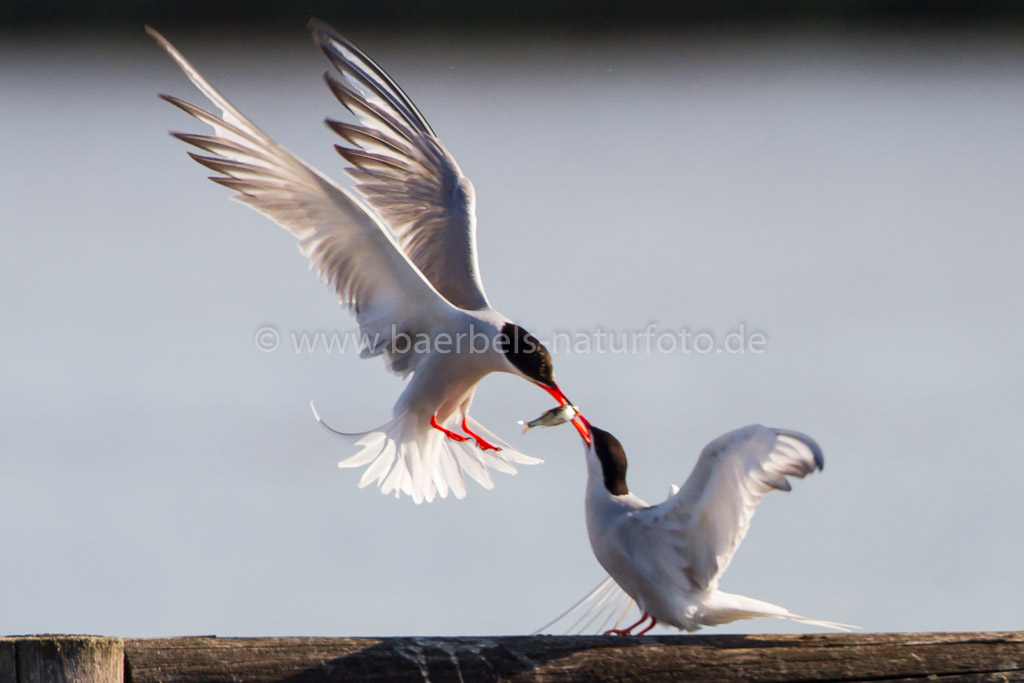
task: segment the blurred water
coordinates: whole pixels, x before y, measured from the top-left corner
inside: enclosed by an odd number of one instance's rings
[[[631,330],[655,324],[723,335],[741,323],[768,336],[765,354],[557,354],[559,381],[593,421],[619,435],[631,456],[630,486],[653,501],[686,476],[701,445],[728,429],[756,421],[810,432],[824,446],[829,468],[764,503],[722,586],[802,613],[883,630],[1024,629],[1019,578],[1024,530],[1019,501],[1024,326],[1020,314],[1024,160],[1024,45],[1014,36],[716,34],[598,38],[353,35],[408,90],[477,187],[482,269],[489,295],[499,309],[544,338],[554,331]],[[374,363],[349,355],[258,351],[256,329],[346,331],[353,324],[299,257],[288,234],[227,198],[163,131],[197,126],[154,97],[158,91],[198,98],[176,67],[141,34],[135,37],[7,36],[0,40],[0,207],[0,344],[0,514],[5,561],[0,564],[0,633],[89,632],[128,636],[185,634],[284,635],[492,634],[529,632],[575,600],[602,577],[586,542],[582,511],[583,460],[571,429],[517,435],[515,423],[549,407],[546,395],[511,377],[489,377],[476,395],[475,417],[547,463],[457,500],[419,507],[354,487],[358,477],[333,465],[345,453],[311,420],[311,397],[335,426],[360,430],[383,422],[402,386]],[[290,149],[336,177],[342,166],[321,118],[342,115],[319,79],[325,63],[298,26],[289,36],[169,36],[237,106]],[[763,621],[732,624],[719,631],[790,631],[802,626]]]

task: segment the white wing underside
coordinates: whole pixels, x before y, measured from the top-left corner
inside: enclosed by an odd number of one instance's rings
[[[637,510],[625,524],[624,536],[643,539],[637,546],[655,549],[654,559],[661,570],[665,584],[690,594],[698,625],[712,625],[753,617],[774,617],[840,630],[858,628],[848,624],[802,617],[776,605],[719,591],[717,584],[747,532],[757,504],[771,490],[791,490],[786,476],[802,477],[824,466],[820,447],[805,434],[753,425],[728,433],[707,445],[683,487],[671,486],[669,498],[661,504]],[[557,624],[564,633],[599,632],[637,620],[640,609],[634,600],[609,576],[580,601],[537,631],[542,632]]]
[[[453,216],[461,205],[463,221],[437,221],[436,191],[451,192],[450,177],[462,178],[456,166],[429,129],[403,150],[407,161],[426,164],[428,151],[435,150],[435,168],[407,177],[408,187],[402,195],[403,180],[360,188],[384,215],[398,221],[395,232],[402,244],[359,199],[285,150],[247,119],[204,79],[184,57],[158,33],[147,26],[147,30],[221,114],[215,114],[174,97],[160,96],[197,120],[213,128],[213,135],[173,134],[206,154],[189,153],[196,161],[218,173],[210,179],[235,191],[234,199],[262,213],[294,235],[318,276],[333,286],[342,304],[354,311],[360,329],[362,357],[383,356],[390,370],[404,377],[415,371],[423,357],[417,345],[394,346],[392,342],[431,337],[452,327],[453,320],[467,314],[451,304],[477,308],[487,303],[476,275],[471,186],[456,182],[468,192],[466,203],[450,207]],[[521,454],[466,415],[472,430],[503,450],[483,452],[471,442],[449,442],[427,422],[430,416],[405,413],[379,428],[356,435],[344,435],[362,450],[340,463],[344,467],[366,466],[360,486],[376,483],[384,493],[407,494],[417,503],[452,494],[458,498],[465,496],[467,477],[491,489],[490,469],[515,474],[514,464],[533,464],[541,461]],[[359,144],[376,136],[397,154],[399,145],[388,137],[406,133],[398,122],[384,132],[340,125]],[[429,245],[434,239],[445,256],[462,261],[440,260],[435,267],[463,274],[450,280],[426,267],[432,258]],[[343,102],[354,111],[378,111],[372,103],[351,92]],[[318,39],[337,65],[341,57],[331,55],[335,40],[326,29],[317,28]],[[441,295],[410,256],[419,260],[451,298]],[[420,207],[425,221],[402,222],[398,216]],[[367,173],[376,173],[373,160],[364,155]],[[394,193],[396,204],[390,204],[386,194]],[[462,242],[461,252],[452,245]]]
[[[184,57],[156,31],[146,28],[202,93],[222,112],[218,116],[174,97],[160,96],[213,129],[214,135],[173,134],[180,139],[204,151],[206,155],[189,153],[196,161],[220,174],[210,179],[237,192],[232,198],[269,217],[299,239],[299,248],[322,279],[333,286],[342,304],[354,310],[363,342],[362,356],[385,355],[390,368],[403,376],[414,370],[421,356],[410,352],[391,357],[391,342],[402,332],[412,338],[421,333],[431,334],[457,311],[441,296],[410,261],[390,233],[358,199],[278,145],[238,111],[198,73]]]
[[[756,425],[751,425],[718,437],[704,448],[693,471],[681,488],[661,504],[637,511],[629,521],[636,533],[646,535],[650,546],[658,549],[658,564],[667,570],[676,584],[698,590],[714,589],[746,534],[757,505],[763,496],[773,490],[790,491],[788,476],[801,478],[823,466],[821,450],[813,440],[803,434]]]
[[[316,41],[343,79],[325,72],[325,80],[340,103],[360,120],[361,126],[328,119],[327,124],[351,146],[335,145],[338,152],[353,165],[345,170],[357,183],[356,187],[386,222],[409,259],[450,303],[466,310],[489,308],[479,275],[475,238],[475,197],[473,187],[414,104],[387,74],[359,49],[323,23],[315,20],[309,23]]]

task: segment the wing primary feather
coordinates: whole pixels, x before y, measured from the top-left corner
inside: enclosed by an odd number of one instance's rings
[[[376,168],[384,170],[391,169],[398,172],[396,179],[401,179],[407,176],[411,170],[408,165],[393,157],[387,157],[357,149],[347,148],[340,145],[335,145],[336,149],[341,156],[351,163],[361,168]]]
[[[357,64],[363,67],[379,80],[387,92],[386,100],[396,105],[400,111],[404,110],[411,115],[410,123],[414,123],[430,136],[436,135],[431,127],[414,103],[385,71],[357,47],[325,23],[312,18],[308,25],[313,32],[314,38],[330,61],[341,71],[346,67],[351,68],[351,63],[329,48],[332,41],[342,47],[354,56]],[[380,92],[381,88],[374,88],[374,92]]]
[[[423,127],[407,109],[368,77],[365,73],[349,64],[337,60],[328,54],[335,66],[345,77],[355,81],[356,87],[361,86],[394,109],[403,121],[407,122],[411,128],[424,135],[433,135],[428,129]]]
[[[793,430],[783,429],[774,429],[775,433],[780,436],[791,438],[800,442],[809,448],[817,465],[819,470],[823,471],[824,467],[824,458],[822,449],[815,440],[805,434]]]
[[[692,472],[681,489],[662,504],[648,508],[649,516],[660,532],[683,535],[688,541],[677,548],[661,545],[668,557],[668,565],[678,567],[692,584],[702,589],[714,588],[746,534],[757,505],[762,497],[773,490],[791,491],[790,476],[801,478],[821,467],[824,458],[817,443],[802,433],[756,425],[750,425],[720,436],[706,446]]]
[[[375,104],[364,99],[328,72],[323,75],[332,93],[345,108],[353,114],[361,118],[379,121],[397,134],[412,143],[416,134],[406,125]]]
[[[216,172],[229,176],[238,173],[259,173],[258,167],[242,162],[216,157],[205,156],[189,151],[188,155],[198,163]]]
[[[407,158],[413,154],[411,150],[385,135],[371,128],[346,123],[327,118],[324,122],[331,130],[352,144],[364,149],[371,145],[379,145]]]
[[[177,132],[170,132],[172,136],[186,143],[213,154],[224,155],[233,154],[262,161],[271,162],[270,158],[256,149],[243,147],[222,137],[208,135]]]
[[[257,145],[261,142],[249,133],[206,110],[176,97],[159,93],[158,97],[171,104],[194,118],[219,130],[223,130]]]
[[[234,191],[240,196],[252,199],[256,196],[251,190],[253,189],[247,181],[243,181],[230,177],[225,177],[211,176],[207,179],[211,181]]]
[[[328,120],[327,125],[353,147],[339,145],[336,149],[350,165],[344,170],[356,183],[355,187],[386,225],[408,258],[443,297],[455,306],[469,311],[490,308],[480,280],[475,237],[475,194],[472,186],[414,104],[390,76],[354,45],[321,22],[310,22],[314,39],[334,66],[324,74],[324,81],[338,102],[363,125],[356,125]]]
[[[219,116],[172,96],[163,96],[165,101],[213,128],[215,134],[171,133],[174,137],[208,154],[190,154],[195,161],[221,175],[210,179],[238,193],[233,198],[266,215],[293,234],[318,275],[333,286],[342,304],[354,309],[361,334],[372,337],[388,327],[397,327],[406,333],[414,334],[448,324],[449,316],[458,314],[402,249],[394,235],[364,203],[273,141],[215,90],[178,51],[152,28],[146,30],[172,58],[196,88],[223,113]],[[410,356],[403,366],[406,374],[414,370],[420,356]]]

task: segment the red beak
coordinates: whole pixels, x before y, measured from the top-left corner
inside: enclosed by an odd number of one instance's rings
[[[573,419],[572,423],[586,444],[589,446],[592,440],[588,421],[578,411],[576,415]],[[544,385],[539,385],[546,391],[561,405],[573,405],[557,385],[551,387]]]

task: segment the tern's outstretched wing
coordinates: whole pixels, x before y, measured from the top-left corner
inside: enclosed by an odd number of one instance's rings
[[[459,308],[474,310],[490,307],[480,280],[475,241],[476,223],[474,189],[413,103],[390,77],[364,53],[325,24],[315,20],[310,23],[314,38],[344,80],[326,72],[325,79],[336,98],[362,122],[362,126],[328,119],[327,124],[352,146],[335,145],[338,151],[353,167],[346,169],[360,191],[393,231],[406,255],[445,298]]]
[[[173,134],[208,154],[189,153],[196,161],[218,173],[210,179],[237,192],[232,198],[261,212],[292,233],[322,279],[333,285],[342,303],[355,311],[364,341],[363,356],[386,354],[390,368],[403,375],[414,370],[419,356],[407,347],[405,353],[392,353],[391,342],[403,334],[415,339],[419,333],[429,333],[450,316],[458,314],[409,260],[387,229],[352,195],[278,145],[237,110],[199,74],[185,58],[157,32],[147,26],[147,32],[165,49],[196,87],[222,112],[218,116],[174,97],[160,95],[164,99],[215,130],[213,135]]]
[[[810,437],[791,431],[751,425],[723,435],[706,446],[690,476],[680,490],[661,504],[637,512],[637,521],[658,535],[657,543],[651,546],[659,548],[659,564],[664,567],[672,564],[696,590],[714,588],[746,534],[757,504],[763,496],[773,490],[791,490],[786,476],[802,477],[824,466],[822,450]]]

